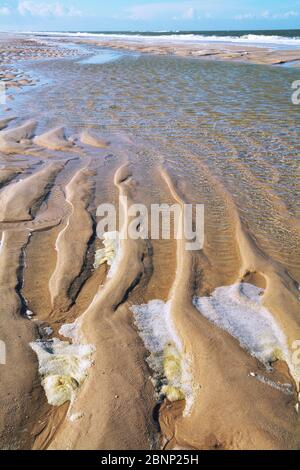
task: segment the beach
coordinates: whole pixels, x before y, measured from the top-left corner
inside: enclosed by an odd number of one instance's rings
[[[277,33],[281,35],[264,35],[262,31],[258,34],[242,32],[228,33],[222,32],[202,33],[150,33],[89,33],[49,33],[47,37],[60,42],[67,42],[71,39],[73,43],[82,44],[94,44],[98,46],[113,49],[153,54],[170,55],[208,60],[226,61],[272,65],[287,65],[295,67],[300,66],[300,42],[297,35],[298,31],[288,33],[284,30]],[[35,33],[35,37],[43,38],[45,33]]]
[[[205,450],[300,449],[299,397],[300,360],[298,355],[300,340],[299,294],[300,276],[299,133],[299,106],[292,103],[292,85],[299,77],[300,49],[298,44],[267,44],[215,42],[161,38],[119,37],[32,33],[0,35],[0,75],[5,84],[5,103],[0,105],[0,341],[5,347],[5,361],[0,361],[0,449],[67,450]],[[153,204],[177,205],[198,204],[204,207],[204,245],[199,249],[187,251],[185,239],[156,237],[122,238],[134,219],[123,201],[129,206],[137,203],[150,211]],[[101,204],[114,206],[121,222],[101,240],[97,232]]]

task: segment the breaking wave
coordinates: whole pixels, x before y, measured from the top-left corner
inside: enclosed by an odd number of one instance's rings
[[[228,34],[228,35],[192,33],[183,34],[182,32],[148,33],[124,33],[118,32],[114,33],[96,32],[28,32],[31,34],[50,36],[83,37],[89,38],[98,37],[104,39],[118,39],[131,40],[145,42],[149,41],[153,42],[166,41],[172,42],[215,43],[238,43],[243,44],[279,46],[300,47],[300,36],[289,37],[273,34],[273,35],[249,33],[250,34],[232,35]]]

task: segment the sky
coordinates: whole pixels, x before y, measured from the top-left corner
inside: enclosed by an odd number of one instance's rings
[[[300,0],[212,0],[208,1],[196,0],[109,0],[0,0],[0,30],[39,31],[115,31],[122,30],[126,31],[173,30],[222,30],[277,29],[300,29]]]

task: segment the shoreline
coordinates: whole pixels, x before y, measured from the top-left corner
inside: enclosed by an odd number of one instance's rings
[[[49,38],[52,42],[93,45],[101,47],[133,52],[164,55],[171,55],[209,60],[248,63],[262,65],[289,65],[292,67],[300,67],[300,48],[285,47],[272,47],[272,43],[260,44],[253,44],[222,42],[197,41],[192,39],[183,41],[175,40],[168,40],[168,36],[159,39],[145,36],[133,36],[124,38],[120,35],[113,38],[108,38],[108,36],[98,37],[92,35],[88,36],[79,36],[70,34],[66,35],[39,33],[14,33],[17,35],[31,36],[42,41]]]
[[[145,44],[141,44],[137,42],[120,40],[94,40],[86,41],[81,39],[73,42],[83,44],[92,44],[103,47],[134,52],[164,55],[172,55],[190,58],[207,59],[234,62],[252,63],[262,65],[281,65],[293,62],[300,66],[300,50],[273,50],[266,47],[261,47],[224,44],[177,44],[171,44],[165,43],[157,44],[153,43]]]

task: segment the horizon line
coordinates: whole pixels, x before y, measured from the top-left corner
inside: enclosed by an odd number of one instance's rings
[[[251,28],[233,29],[184,29],[157,30],[151,29],[144,30],[132,29],[115,29],[109,30],[105,29],[93,30],[82,29],[70,30],[32,30],[30,31],[17,29],[19,30],[1,30],[0,28],[0,33],[11,32],[36,33],[58,32],[65,33],[74,33],[78,32],[91,33],[101,32],[106,33],[116,32],[133,33],[145,33],[149,32],[154,33],[181,33],[214,32],[224,32],[255,31],[300,31],[300,27],[298,28],[274,28],[260,29],[262,28],[254,29]]]

